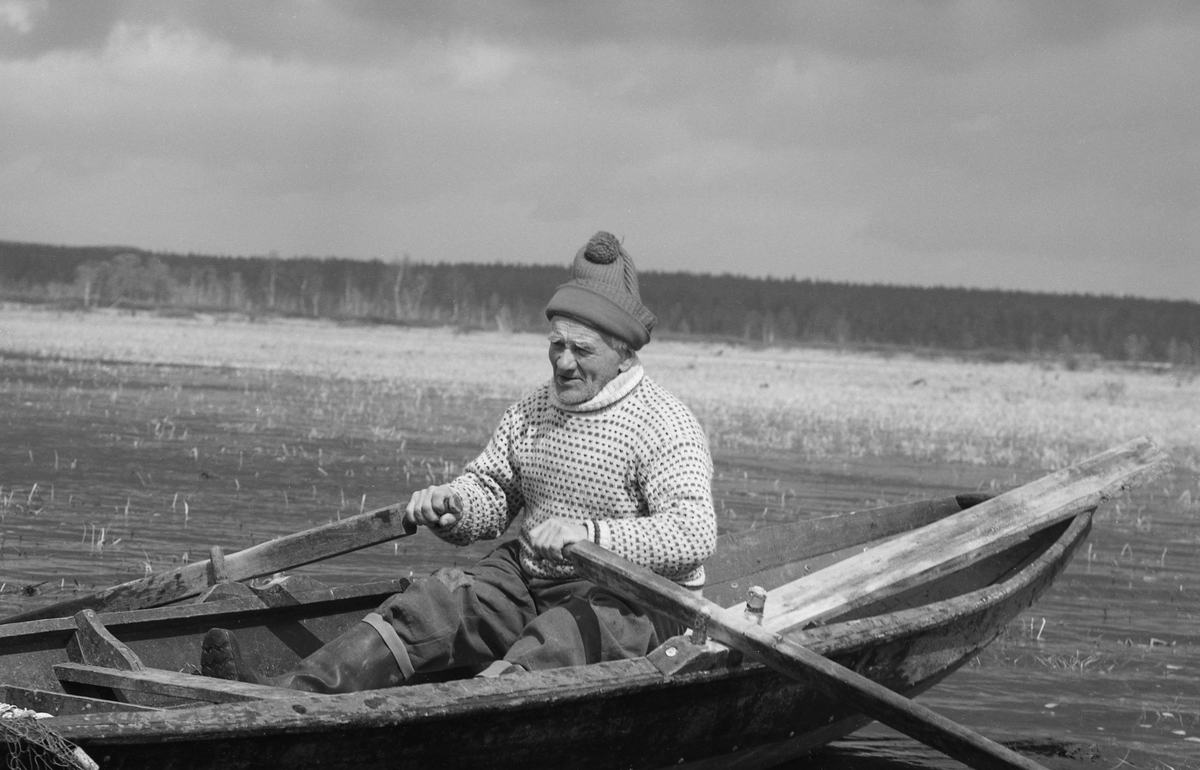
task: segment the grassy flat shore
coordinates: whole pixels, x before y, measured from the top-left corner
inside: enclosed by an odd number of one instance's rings
[[[875,457],[1050,469],[1142,434],[1151,437],[1187,468],[1200,468],[1200,379],[1195,373],[1102,366],[1072,370],[1053,362],[971,362],[954,359],[793,348],[752,348],[701,342],[654,341],[641,354],[649,374],[681,398],[697,413],[716,449],[779,449],[810,459]],[[165,317],[116,311],[58,312],[10,305],[0,309],[0,354],[91,361],[228,367],[384,384],[399,382],[432,386],[441,392],[511,400],[544,380],[548,373],[542,335],[358,325],[290,319],[251,320],[234,316]]]

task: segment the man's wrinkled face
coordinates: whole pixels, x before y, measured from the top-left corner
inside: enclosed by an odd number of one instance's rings
[[[620,373],[626,371],[630,365],[630,354],[613,347],[597,330],[576,321],[556,315],[551,321],[549,356],[553,369],[553,381],[559,401],[567,405],[578,405],[591,399]]]

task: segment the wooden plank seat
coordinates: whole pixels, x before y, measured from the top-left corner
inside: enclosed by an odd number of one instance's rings
[[[2,689],[4,702],[11,705],[40,712],[46,712],[58,716],[67,716],[80,714],[103,713],[118,711],[160,711],[164,709],[151,706],[117,702],[112,700],[95,698],[10,685],[5,685]]]
[[[54,665],[54,671],[60,682],[95,688],[107,688],[118,691],[135,692],[214,703],[226,703],[265,700],[307,699],[320,696],[293,690],[200,676],[185,673],[146,668],[131,671],[77,663],[62,663]]]
[[[193,674],[147,668],[133,651],[110,633],[91,609],[78,612],[74,617],[76,630],[68,647],[68,656],[72,662],[56,664],[54,668],[55,675],[69,694],[88,696],[130,704],[145,695],[214,703],[222,703],[306,697],[311,695],[286,689],[198,676]]]

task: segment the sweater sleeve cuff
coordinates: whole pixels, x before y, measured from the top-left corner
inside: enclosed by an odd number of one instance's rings
[[[592,538],[593,542],[605,549],[611,550],[612,542],[611,531],[609,522],[602,520],[594,520],[590,522],[593,528]]]

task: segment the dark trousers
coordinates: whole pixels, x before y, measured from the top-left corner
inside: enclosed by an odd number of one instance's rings
[[[406,647],[415,672],[424,673],[465,666],[476,666],[502,659],[531,671],[643,656],[667,638],[683,632],[683,625],[655,613],[647,612],[602,587],[585,580],[557,581],[526,577],[518,562],[519,543],[512,541],[501,546],[467,570],[445,568],[412,584],[405,592],[390,597],[377,611],[395,630]]]

